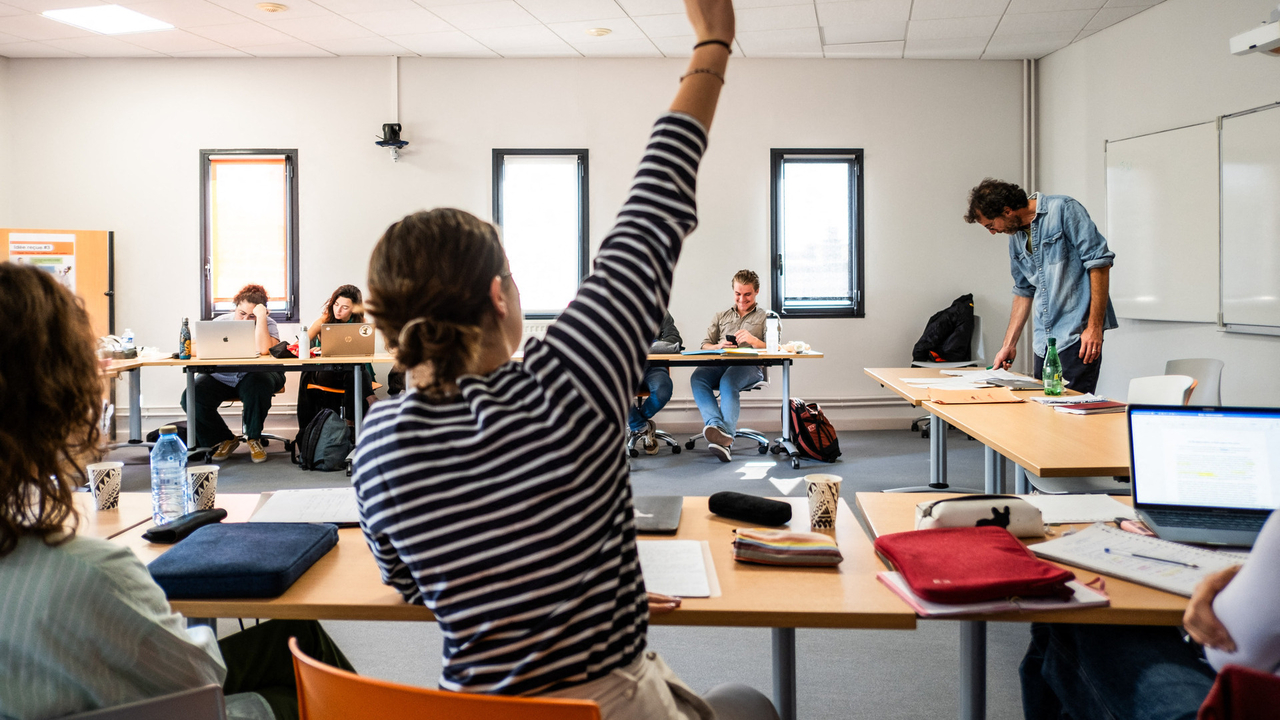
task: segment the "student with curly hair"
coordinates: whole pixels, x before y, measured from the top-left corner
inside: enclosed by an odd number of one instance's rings
[[[347,419],[354,418],[354,404],[356,395],[353,391],[353,374],[349,371],[304,371],[300,376],[297,403],[297,416],[300,429],[304,428],[323,407],[337,411],[341,408],[345,410]],[[336,289],[322,307],[322,312],[308,328],[307,333],[311,348],[319,347],[322,326],[328,324],[362,323],[366,322],[363,312],[363,297],[359,287],[346,283]],[[373,385],[375,374],[371,364],[365,362],[362,375],[363,386],[360,396],[366,413],[369,405],[376,401]],[[300,349],[299,356],[306,357],[305,350]]]

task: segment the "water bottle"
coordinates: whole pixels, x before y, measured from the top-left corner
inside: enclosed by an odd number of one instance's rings
[[[122,336],[122,351],[127,352],[134,349],[134,332],[130,329],[125,329],[125,330]]]
[[[187,448],[177,434],[177,429],[173,424],[160,427],[160,437],[150,453],[150,467],[153,502],[153,521],[157,524],[167,523],[187,513],[191,504],[190,491],[187,480]]]
[[[1059,396],[1063,394],[1062,367],[1056,348],[1056,339],[1051,337],[1048,340],[1048,346],[1044,360],[1042,371],[1044,394],[1050,396]]]
[[[191,335],[189,327],[189,322],[188,318],[183,318],[180,333],[180,339],[178,355],[179,359],[186,360],[191,358]]]
[[[766,317],[766,353],[773,354],[779,352],[780,336],[780,326],[779,319],[774,317]]]

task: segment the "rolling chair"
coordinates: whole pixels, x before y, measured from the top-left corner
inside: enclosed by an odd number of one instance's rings
[[[1200,358],[1202,359],[1187,359],[1171,360],[1166,363],[1165,375],[1184,375],[1194,378],[1197,383],[1192,392],[1187,404],[1202,406],[1221,406],[1221,375],[1225,362],[1215,359]]]
[[[734,438],[744,438],[752,440],[756,443],[758,454],[768,454],[770,441],[763,433],[749,428],[739,427],[734,434]],[[764,389],[770,386],[768,367],[764,367],[762,380],[739,392],[744,393]],[[703,431],[689,438],[685,443],[685,448],[690,450],[694,449],[697,440],[705,440]],[[790,409],[784,408],[784,413]]]
[[[672,454],[679,454],[681,450],[680,443],[670,434],[660,429],[655,429],[654,437],[671,449]],[[631,459],[639,456],[638,444],[642,443],[645,433],[631,431],[626,444],[626,450]],[[638,408],[651,395],[646,389],[637,392],[634,398],[634,405]]]

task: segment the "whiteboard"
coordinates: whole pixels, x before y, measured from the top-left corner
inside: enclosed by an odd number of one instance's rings
[[[1136,319],[1193,322],[1217,322],[1219,297],[1219,183],[1218,134],[1215,122],[1202,124],[1106,143],[1106,238],[1117,259],[1110,275],[1110,292],[1117,316]]]
[[[1221,134],[1222,169],[1222,267],[1223,289],[1222,300],[1223,322],[1229,325],[1280,326],[1280,109],[1272,108],[1223,118]]]

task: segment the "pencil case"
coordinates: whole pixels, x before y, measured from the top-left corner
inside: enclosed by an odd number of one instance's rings
[[[921,503],[916,506],[915,529],[920,530],[942,528],[980,527],[989,526],[1004,528],[1016,537],[1045,537],[1044,525],[1041,510],[1023,499],[1012,495],[968,495]]]
[[[215,508],[186,514],[168,523],[155,526],[143,534],[143,538],[153,543],[162,544],[174,544],[184,539],[202,526],[221,522],[227,515],[227,510],[219,508]]]
[[[170,600],[183,599],[266,598],[280,596],[312,565],[337,544],[338,532],[335,525],[312,523],[228,523],[203,526],[148,565],[151,575]]]

